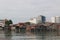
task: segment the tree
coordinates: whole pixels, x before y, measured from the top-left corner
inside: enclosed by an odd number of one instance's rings
[[[8,26],[9,25],[9,21],[7,19],[5,22],[5,26]]]
[[[12,20],[9,20],[9,24],[13,24]]]
[[[13,24],[12,20],[6,20],[5,23],[5,25],[10,26],[8,25]]]

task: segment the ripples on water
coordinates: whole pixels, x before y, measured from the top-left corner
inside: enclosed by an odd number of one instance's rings
[[[0,31],[0,40],[60,40],[60,32],[54,31],[56,32],[47,31],[49,32],[41,32],[43,31],[37,32],[20,32],[18,33],[14,32],[10,32]]]

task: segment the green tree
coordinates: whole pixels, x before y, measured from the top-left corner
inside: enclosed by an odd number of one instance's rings
[[[8,25],[13,24],[12,20],[6,20],[5,23],[5,25],[10,26]]]
[[[13,24],[12,20],[9,20],[9,24]]]

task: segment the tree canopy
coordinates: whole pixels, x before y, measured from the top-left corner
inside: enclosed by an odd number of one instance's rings
[[[8,25],[13,24],[12,20],[7,20],[6,22],[5,20],[5,25],[6,25],[10,26]]]

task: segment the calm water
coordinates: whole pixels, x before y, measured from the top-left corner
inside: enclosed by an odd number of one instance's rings
[[[0,40],[60,40],[60,32],[41,32],[43,31],[37,32],[18,32],[20,33],[12,32],[4,31],[0,31]]]

